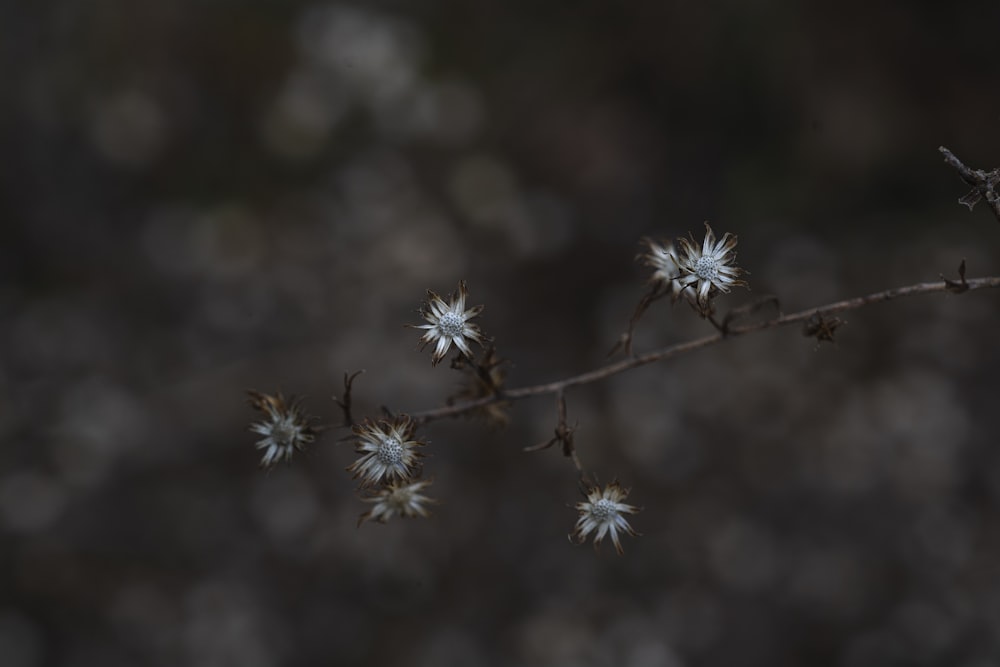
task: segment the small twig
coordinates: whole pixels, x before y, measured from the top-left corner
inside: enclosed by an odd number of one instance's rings
[[[619,340],[609,352],[607,356],[609,358],[615,354],[618,350],[623,349],[626,355],[632,356],[632,344],[635,327],[642,316],[651,304],[669,294],[669,290],[664,282],[657,280],[643,296],[637,305],[635,310],[630,318],[627,331],[620,336]]]
[[[750,324],[729,327],[725,335],[718,333],[694,340],[669,346],[603,366],[581,374],[557,381],[507,390],[502,397],[488,397],[415,413],[411,413],[411,417],[424,423],[439,419],[458,416],[501,400],[514,401],[533,396],[563,392],[568,387],[593,383],[637,367],[662,361],[720,343],[725,340],[760,331],[806,322],[817,316],[825,317],[833,314],[857,309],[867,305],[916,295],[954,291],[947,281],[916,284],[887,290],[793,313]],[[965,281],[966,291],[1000,287],[1000,277],[985,277]]]
[[[332,397],[334,401],[341,409],[344,415],[344,422],[342,426],[349,428],[353,427],[355,423],[352,416],[352,388],[354,380],[361,374],[365,372],[364,370],[358,370],[353,373],[345,372],[344,377],[344,393],[342,398]]]
[[[948,289],[954,293],[959,294],[968,291],[969,287],[966,277],[966,260],[963,258],[958,268],[959,281],[956,281],[946,278],[942,275],[941,277],[944,281],[947,289]]]
[[[558,422],[552,438],[542,443],[524,448],[524,452],[534,452],[547,449],[558,443],[562,445],[562,449],[564,456],[571,458],[581,477],[585,474],[582,465],[576,453],[573,437],[575,426],[569,426],[567,419],[567,411],[564,391],[560,390],[556,392],[557,404]]]
[[[724,338],[729,332],[729,322],[727,317],[721,323],[715,318],[714,313],[709,312],[704,316]]]
[[[940,146],[939,150],[943,155],[946,163],[957,170],[964,181],[974,189],[958,200],[971,210],[981,199],[985,199],[996,217],[1000,221],[1000,193],[997,192],[997,188],[1000,184],[1000,169],[994,169],[988,173],[980,169],[974,170],[969,168],[945,147]]]

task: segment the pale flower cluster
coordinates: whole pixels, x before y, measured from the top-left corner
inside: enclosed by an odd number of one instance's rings
[[[427,444],[414,436],[415,427],[411,419],[404,415],[374,421],[367,419],[352,429],[357,438],[356,452],[362,455],[347,469],[360,483],[363,501],[373,503],[373,508],[359,517],[359,525],[369,520],[384,523],[395,516],[408,517],[429,517],[427,506],[435,501],[419,493],[431,484],[431,480],[415,480],[420,472],[419,459],[424,455],[417,449]]]
[[[407,415],[392,415],[377,419],[367,418],[355,425],[351,416],[350,386],[353,376],[347,376],[344,399],[334,399],[342,409],[355,437],[355,451],[360,456],[346,469],[358,483],[362,501],[372,506],[359,517],[358,526],[368,521],[385,523],[396,517],[426,519],[435,500],[423,494],[433,481],[421,479],[424,441],[416,436],[416,422]],[[465,308],[468,294],[465,282],[460,282],[457,293],[446,301],[431,290],[420,312],[428,323],[414,327],[426,330],[421,339],[422,345],[434,344],[432,364],[437,365],[454,345],[460,354],[452,361],[452,369],[467,371],[476,382],[458,395],[465,400],[498,399],[483,406],[495,423],[504,423],[506,402],[502,400],[503,364],[491,342],[479,360],[474,357],[470,344],[474,342],[483,347],[488,340],[471,320],[480,314],[484,306]],[[252,406],[266,415],[266,419],[251,425],[251,430],[263,436],[256,446],[264,452],[262,464],[266,466],[291,458],[293,454],[315,439],[317,431],[295,401],[287,403],[280,394],[272,396],[250,391]],[[609,535],[617,552],[622,553],[620,534],[637,535],[624,516],[640,510],[624,502],[629,492],[615,481],[601,489],[595,486],[585,490],[586,500],[575,505],[580,514],[572,534],[581,542],[592,535],[595,547]],[[672,245],[664,247],[651,243],[648,261],[657,269],[653,279],[676,287],[676,295],[688,295],[693,299],[704,290],[687,279],[686,267],[697,263],[691,250],[679,257]],[[717,249],[713,244],[703,256],[729,253],[726,237]],[[732,272],[720,269],[715,275],[725,278]]]
[[[679,238],[676,246],[672,243],[660,244],[647,239],[648,252],[642,257],[646,264],[655,270],[650,279],[652,283],[667,286],[674,300],[684,298],[704,314],[710,313],[710,300],[720,292],[725,293],[735,286],[747,286],[739,277],[745,272],[735,265],[737,237],[726,232],[718,241],[711,227],[706,221],[706,234],[700,246],[693,238]]]

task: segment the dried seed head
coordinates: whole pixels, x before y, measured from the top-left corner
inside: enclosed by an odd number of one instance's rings
[[[727,232],[718,242],[708,222],[705,222],[706,234],[700,249],[693,238],[689,239],[681,238],[678,242],[682,251],[676,262],[680,273],[676,281],[683,288],[693,288],[697,295],[697,304],[703,312],[708,311],[709,300],[719,292],[728,292],[732,286],[746,286],[746,282],[737,278],[745,272],[734,264],[737,238]]]
[[[249,390],[251,407],[267,415],[265,420],[253,423],[250,427],[251,431],[264,436],[254,444],[257,449],[265,450],[260,464],[265,467],[270,466],[282,460],[290,460],[295,451],[302,450],[306,444],[313,442],[318,431],[312,425],[313,418],[300,411],[299,400],[293,399],[287,403],[281,393],[273,396]]]
[[[837,329],[846,323],[838,317],[828,316],[818,313],[814,313],[805,323],[803,329],[803,334],[808,337],[814,337],[820,342],[835,342],[835,333]]]
[[[617,481],[613,481],[602,490],[597,486],[587,487],[584,492],[586,500],[576,504],[576,508],[580,513],[572,535],[580,543],[584,542],[590,533],[595,532],[594,545],[596,549],[605,536],[609,534],[618,555],[624,554],[619,539],[619,531],[632,536],[639,535],[631,527],[623,515],[638,513],[639,508],[624,503],[630,489],[623,488]]]
[[[410,418],[404,415],[390,419],[383,419],[376,422],[368,419],[353,428],[354,432],[359,438],[356,449],[362,456],[347,469],[356,478],[360,478],[362,486],[370,486],[382,483],[409,479],[415,474],[421,454],[416,448],[426,443],[411,438],[413,434],[413,426]]]
[[[508,362],[497,355],[495,347],[491,345],[482,356],[480,361],[468,362],[464,359],[453,361],[452,367],[464,371],[466,376],[465,381],[459,391],[449,398],[449,404],[459,401],[469,401],[498,396],[502,390],[506,374],[503,366]],[[510,405],[509,401],[499,400],[473,410],[472,414],[483,419],[489,427],[505,427],[509,421],[508,409]]]
[[[428,299],[421,308],[421,314],[428,323],[423,325],[409,325],[415,328],[427,330],[421,339],[421,349],[430,343],[436,343],[435,349],[432,355],[432,365],[440,363],[453,343],[469,360],[473,356],[468,341],[483,344],[483,336],[477,325],[469,322],[483,310],[482,304],[466,310],[465,305],[467,294],[466,284],[463,280],[459,283],[457,295],[450,295],[448,303],[433,291],[428,290]]]
[[[672,298],[675,301],[682,297],[694,303],[696,296],[695,288],[683,284],[678,280],[682,274],[677,251],[672,242],[658,243],[646,237],[643,241],[648,247],[648,251],[638,257],[648,266],[654,269],[654,273],[650,276],[649,283],[654,284],[659,283],[668,287]]]
[[[419,493],[431,484],[432,480],[423,480],[408,484],[400,482],[394,482],[381,489],[373,496],[361,499],[366,502],[373,503],[373,508],[359,517],[358,526],[369,520],[385,523],[395,516],[425,518],[429,516],[427,505],[438,502]]]

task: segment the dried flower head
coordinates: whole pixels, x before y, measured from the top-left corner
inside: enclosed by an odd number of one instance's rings
[[[622,487],[617,481],[613,481],[602,490],[597,486],[587,487],[584,494],[587,500],[576,504],[576,508],[580,513],[573,535],[580,543],[584,542],[590,533],[595,531],[594,544],[596,549],[605,536],[610,533],[611,538],[618,555],[624,554],[619,539],[619,530],[633,537],[639,535],[631,527],[623,514],[635,514],[640,509],[624,503],[630,490]]]
[[[482,355],[481,360],[470,362],[463,358],[453,361],[452,367],[466,372],[466,379],[460,389],[447,400],[449,404],[459,401],[472,401],[497,396],[502,392],[506,374],[504,367],[508,361],[497,356],[495,347],[491,345]],[[510,406],[510,401],[498,400],[486,405],[473,409],[472,414],[483,419],[488,426],[497,428],[506,426],[509,421],[508,410]]]
[[[280,392],[275,397],[254,391],[249,391],[250,403],[253,408],[264,413],[267,419],[251,424],[250,430],[265,437],[255,443],[256,449],[265,450],[260,464],[266,467],[282,460],[290,460],[296,450],[302,450],[305,445],[314,441],[317,431],[312,425],[313,419],[300,410],[299,400],[293,399],[287,403]]]
[[[428,290],[428,299],[420,310],[421,314],[429,323],[412,327],[427,330],[421,339],[421,350],[429,343],[436,342],[436,346],[432,356],[432,364],[437,365],[447,353],[452,343],[467,357],[471,359],[473,355],[468,344],[469,339],[483,345],[483,336],[477,325],[468,322],[483,310],[482,304],[466,310],[465,303],[468,294],[465,281],[459,283],[457,295],[450,295],[448,304],[435,292]]]
[[[718,292],[728,292],[731,286],[746,286],[746,282],[738,278],[744,271],[731,263],[736,259],[734,249],[737,243],[737,237],[727,233],[718,242],[708,222],[705,222],[706,234],[700,250],[694,239],[679,238],[681,253],[678,263],[680,274],[677,281],[683,287],[694,286],[697,291],[698,304],[703,308],[707,307],[709,298]]]
[[[431,485],[432,480],[422,480],[408,484],[400,482],[394,482],[379,490],[376,495],[361,499],[365,502],[374,503],[373,507],[367,512],[361,515],[358,522],[359,526],[366,521],[371,520],[383,523],[397,515],[410,518],[417,517],[425,518],[429,516],[427,505],[438,502],[423,495],[419,492]]]
[[[416,448],[425,445],[420,441],[412,439],[414,426],[408,416],[403,415],[389,419],[382,419],[377,422],[367,419],[352,429],[359,438],[356,449],[362,456],[347,469],[356,478],[361,478],[362,486],[376,485],[386,481],[407,480],[415,474],[419,459],[422,455]]]
[[[820,313],[814,313],[804,324],[803,332],[806,337],[814,337],[819,342],[826,342],[835,343],[835,330],[847,323],[837,317],[827,316]]]
[[[662,244],[656,242],[646,237],[644,241],[648,247],[648,251],[640,257],[646,265],[653,268],[654,272],[650,278],[649,283],[659,283],[669,287],[672,298],[676,302],[682,295],[690,301],[695,302],[696,294],[694,287],[683,285],[678,279],[681,275],[680,260],[673,244],[669,242]]]

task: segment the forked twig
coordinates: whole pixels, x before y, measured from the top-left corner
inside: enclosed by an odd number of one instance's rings
[[[352,389],[354,380],[360,375],[364,373],[364,370],[358,370],[353,373],[345,372],[344,377],[344,391],[343,398],[333,397],[334,402],[340,407],[344,415],[344,419],[343,426],[349,428],[354,426],[355,422],[352,416]]]
[[[994,169],[988,172],[980,169],[974,170],[969,168],[950,151],[941,145],[938,150],[943,154],[946,163],[956,169],[964,181],[974,189],[959,199],[959,203],[968,207],[971,211],[980,200],[985,199],[995,216],[1000,220],[1000,192],[996,192],[1000,184],[1000,169]]]

